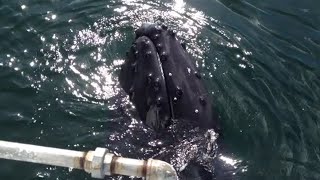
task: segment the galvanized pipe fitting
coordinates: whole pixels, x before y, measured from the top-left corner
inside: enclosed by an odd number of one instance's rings
[[[70,167],[80,169],[84,169],[86,172],[91,173],[92,178],[98,178],[103,179],[105,175],[112,175],[114,174],[131,176],[142,177],[146,178],[146,180],[177,180],[177,174],[173,167],[169,164],[163,161],[151,159],[147,160],[148,161],[119,157],[107,152],[107,149],[103,148],[98,148],[94,151],[83,152],[61,149],[40,146],[2,141],[0,141],[0,158],[20,161],[37,163],[65,167]]]

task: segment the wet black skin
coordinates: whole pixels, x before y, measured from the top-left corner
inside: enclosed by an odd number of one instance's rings
[[[190,132],[185,128],[192,129],[199,126],[200,132],[204,132],[209,129],[213,129],[220,135],[217,141],[219,148],[217,154],[224,153],[221,143],[221,131],[219,127],[217,116],[212,107],[212,101],[204,85],[203,79],[195,64],[195,60],[190,57],[185,49],[185,44],[181,44],[177,39],[175,32],[163,25],[149,24],[143,24],[136,32],[136,38],[127,54],[127,58],[125,62],[122,66],[119,78],[121,86],[128,95],[135,106],[142,121],[149,126],[158,132],[162,132],[166,133],[166,128],[174,122],[178,122],[179,126],[175,126],[177,132]],[[187,167],[179,174],[180,179],[190,180],[191,179],[207,180],[211,179],[228,180],[239,179],[233,174],[237,170],[217,158],[213,162],[215,173],[207,171],[203,165],[194,158],[189,162]],[[176,143],[178,149],[191,148],[183,145],[179,148],[179,142]],[[166,154],[159,158],[168,161]]]
[[[164,25],[148,24],[143,24],[136,32],[136,39],[132,46],[127,54],[127,59],[122,66],[119,78],[121,86],[130,97],[138,112],[141,120],[149,126],[158,131],[170,125],[173,119],[195,126],[207,129],[211,128],[218,129],[217,121],[217,117],[213,111],[211,98],[204,85],[201,73],[196,69],[195,61],[188,54],[185,49],[185,45],[180,43],[177,39],[174,31],[170,30]]]

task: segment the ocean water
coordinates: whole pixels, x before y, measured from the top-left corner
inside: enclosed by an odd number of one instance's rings
[[[103,147],[126,157],[148,158],[154,156],[159,149],[155,145],[153,131],[142,124],[119,85],[117,78],[120,66],[125,58],[125,53],[134,39],[134,30],[143,22],[163,21],[177,31],[179,39],[187,43],[187,49],[204,75],[204,79],[220,117],[223,135],[222,140],[226,155],[231,161],[236,170],[234,178],[250,180],[261,179],[272,180],[305,180],[320,179],[320,1],[314,0],[259,0],[114,0],[71,0],[67,1],[51,0],[0,0],[0,139],[10,141],[85,151]],[[4,160],[0,160],[0,180],[24,180],[43,179],[50,180],[93,179],[87,174],[78,170]],[[119,176],[105,179],[125,179]]]

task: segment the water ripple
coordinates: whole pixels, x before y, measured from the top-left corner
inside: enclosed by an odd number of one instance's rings
[[[319,179],[319,120],[320,78],[319,73],[320,45],[319,26],[320,22],[319,3],[311,0],[305,1],[254,1],[250,0],[234,1],[228,0],[212,1],[154,0],[150,1],[132,0],[94,1],[90,0],[56,1],[44,1],[36,0],[27,2],[9,1],[0,3],[0,83],[0,103],[1,139],[74,149],[93,149],[97,146],[105,146],[111,151],[124,156],[143,158],[167,156],[176,167],[181,170],[190,168],[190,159],[194,158],[209,172],[224,172],[222,168],[213,169],[211,160],[215,158],[231,165],[229,177],[248,179]],[[164,22],[177,31],[179,39],[187,43],[187,50],[193,57],[198,67],[202,70],[206,84],[213,97],[215,106],[221,117],[223,129],[223,141],[222,154],[209,153],[203,143],[210,144],[195,129],[194,136],[186,136],[182,131],[180,135],[187,137],[174,146],[166,146],[170,143],[159,139],[152,130],[144,126],[139,120],[134,107],[129,101],[119,86],[117,76],[120,66],[124,60],[125,52],[134,38],[133,30],[145,22],[157,22]],[[76,171],[35,165],[30,168],[26,168],[17,162],[7,162],[0,174],[7,179],[89,179],[88,175]],[[24,169],[21,174],[14,173],[16,169]],[[121,177],[113,177],[109,179],[121,179]]]

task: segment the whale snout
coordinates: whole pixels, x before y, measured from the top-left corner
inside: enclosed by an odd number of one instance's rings
[[[129,51],[125,62],[122,66],[119,78],[121,86],[129,96],[135,106],[142,121],[156,130],[165,128],[171,124],[173,118],[184,123],[190,123],[200,127],[209,128],[217,128],[217,119],[212,108],[211,99],[208,94],[204,85],[201,74],[197,69],[195,65],[195,61],[190,57],[186,51],[184,46],[177,40],[175,31],[169,30],[168,26],[148,23],[144,23],[140,28],[136,30],[136,38]]]

